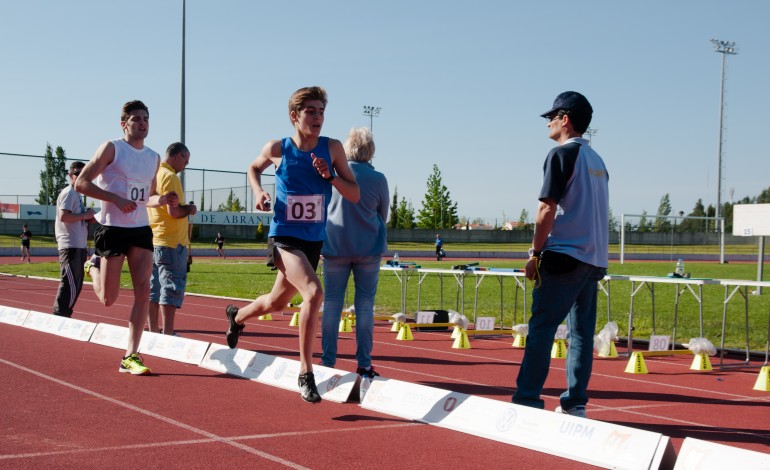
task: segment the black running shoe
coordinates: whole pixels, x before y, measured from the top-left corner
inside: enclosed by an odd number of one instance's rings
[[[229,321],[229,328],[226,334],[226,339],[228,346],[232,349],[236,348],[238,341],[239,336],[244,329],[245,325],[240,325],[236,323],[235,319],[238,312],[238,308],[233,305],[228,305],[226,308],[226,315]]]
[[[300,374],[298,378],[298,385],[300,389],[301,396],[304,401],[311,403],[316,403],[321,401],[321,397],[317,389],[313,373],[306,373],[304,374]]]
[[[374,367],[371,366],[367,369],[359,367],[356,372],[359,376],[364,377],[368,377],[370,380],[381,375],[375,371]]]

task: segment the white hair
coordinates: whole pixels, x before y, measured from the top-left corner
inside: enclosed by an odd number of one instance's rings
[[[344,148],[347,160],[353,161],[366,162],[370,161],[374,157],[375,147],[372,132],[367,128],[353,128],[350,131],[344,144]]]

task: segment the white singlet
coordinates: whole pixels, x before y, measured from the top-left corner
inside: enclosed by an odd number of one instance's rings
[[[103,225],[118,227],[136,227],[149,226],[149,220],[146,206],[150,193],[150,186],[158,168],[160,158],[158,154],[147,146],[137,150],[121,138],[111,141],[115,149],[115,155],[114,159],[94,182],[100,188],[118,195],[123,198],[133,201],[137,204],[137,209],[129,213],[124,213],[113,203],[106,201],[101,201],[101,210],[96,217],[97,221]]]

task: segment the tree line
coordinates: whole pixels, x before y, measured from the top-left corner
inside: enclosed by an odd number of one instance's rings
[[[56,147],[55,152],[50,144],[46,144],[46,150],[44,156],[44,168],[40,173],[40,177],[41,185],[38,196],[34,201],[40,205],[55,205],[59,193],[69,184],[68,175],[66,152],[60,145]]]
[[[457,203],[452,201],[449,190],[443,183],[440,169],[434,163],[432,172],[427,181],[427,190],[424,196],[420,210],[416,212],[411,202],[406,200],[403,196],[399,199],[397,186],[394,190],[390,207],[389,227],[395,229],[425,229],[429,230],[442,229],[450,229],[460,222],[457,212]]]
[[[701,198],[697,200],[692,210],[688,213],[681,211],[677,214],[672,214],[672,210],[669,196],[667,192],[661,199],[657,212],[654,216],[649,216],[645,209],[640,216],[638,223],[633,224],[629,221],[625,221],[626,231],[651,232],[700,232],[718,229],[716,222],[716,207],[710,204],[706,208]],[[725,231],[728,233],[732,232],[733,224],[733,212],[735,204],[759,204],[770,203],[770,187],[761,191],[759,195],[752,197],[747,196],[736,202],[729,202],[723,203],[720,213],[725,220]],[[704,219],[684,219],[679,222],[672,223],[671,219],[664,216],[695,217],[700,217]],[[619,227],[618,221],[611,216],[610,223],[610,231],[617,231]]]
[[[388,227],[396,229],[450,229],[462,221],[457,214],[457,203],[452,201],[449,190],[443,183],[438,165],[434,164],[432,173],[427,180],[427,191],[423,199],[421,209],[416,212],[411,202],[404,197],[399,198],[397,187],[393,192]],[[625,220],[625,231],[654,232],[701,232],[715,229],[715,222],[716,209],[714,205],[704,206],[702,199],[697,200],[692,210],[688,213],[681,211],[677,214],[673,214],[668,192],[661,199],[656,215],[649,215],[645,209],[636,224]],[[747,196],[736,202],[724,202],[720,212],[725,221],[725,232],[732,232],[733,206],[737,204],[755,204],[770,203],[770,186],[755,197]],[[523,208],[513,230],[534,230],[534,224],[529,219],[529,212]],[[609,209],[609,229],[612,233],[620,230],[620,222]],[[463,224],[483,222],[481,219],[470,220],[464,217]],[[682,221],[677,221],[671,217],[683,217]],[[685,218],[684,217],[703,217],[703,219]],[[503,212],[503,223],[507,222]],[[503,229],[496,224],[495,229]]]

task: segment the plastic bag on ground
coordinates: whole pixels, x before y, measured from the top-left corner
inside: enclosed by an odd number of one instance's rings
[[[597,335],[594,336],[594,347],[600,355],[609,355],[611,348],[611,343],[616,340],[617,340],[618,326],[616,322],[608,322]]]
[[[520,324],[512,326],[512,330],[516,333],[513,334],[513,336],[527,336],[528,334],[528,324]]]
[[[463,329],[467,329],[469,322],[467,317],[457,312],[451,312],[449,319],[450,323],[453,323]]]
[[[716,348],[708,339],[704,338],[692,338],[687,346],[693,353],[695,355],[699,354],[704,353],[710,356],[716,355]]]

